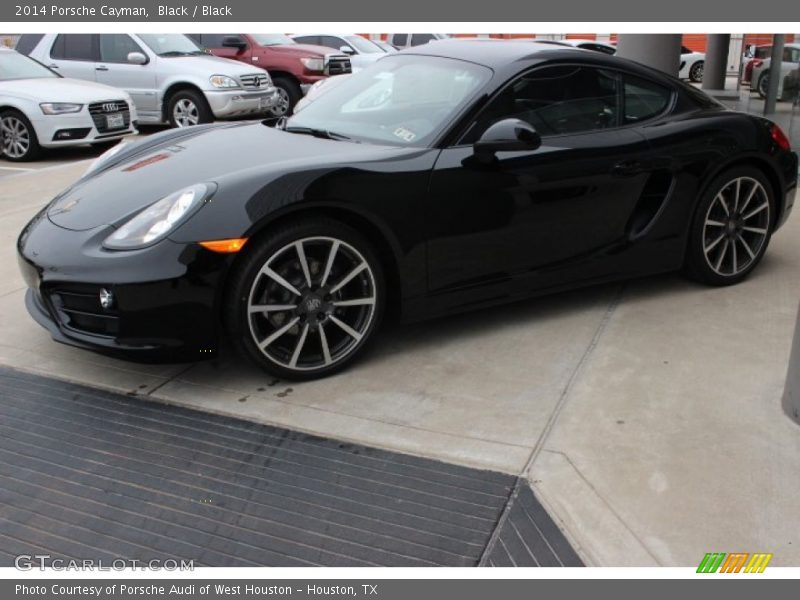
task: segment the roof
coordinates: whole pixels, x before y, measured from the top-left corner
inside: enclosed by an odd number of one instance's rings
[[[488,38],[468,39],[452,39],[435,41],[401,51],[400,54],[411,54],[435,56],[458,59],[476,63],[492,68],[505,66],[516,61],[541,57],[549,53],[585,53],[590,51],[562,45],[550,44],[528,41],[506,40],[500,40]]]

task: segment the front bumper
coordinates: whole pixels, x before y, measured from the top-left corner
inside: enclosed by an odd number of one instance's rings
[[[61,115],[41,115],[31,120],[39,142],[42,147],[48,148],[96,143],[120,139],[137,133],[135,113],[131,115],[131,120],[125,128],[100,133],[85,107],[80,113]]]
[[[258,91],[249,91],[240,89],[232,90],[220,90],[206,91],[205,95],[209,103],[210,109],[216,118],[230,118],[265,113],[278,103],[280,97],[276,88],[272,86]]]
[[[128,359],[150,362],[199,360],[216,356],[221,329],[218,322],[221,283],[231,260],[226,256],[212,253],[195,244],[181,244],[165,240],[147,249],[128,252],[113,252],[100,249],[98,241],[108,235],[106,228],[84,232],[65,230],[51,223],[42,211],[24,230],[18,242],[18,263],[28,287],[26,306],[33,319],[47,329],[56,341]],[[101,288],[113,292],[114,304],[104,310],[99,300]]]

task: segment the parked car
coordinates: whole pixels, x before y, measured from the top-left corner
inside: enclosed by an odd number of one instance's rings
[[[779,87],[779,98],[785,99],[789,99],[785,94],[785,87],[784,82],[789,74],[800,66],[800,44],[794,43],[787,43],[784,47],[781,68],[781,84]],[[765,98],[767,93],[771,71],[771,59],[769,56],[753,63],[751,86],[753,81],[756,82],[756,90],[761,98]]]
[[[705,55],[704,53],[696,52],[682,45],[679,72],[679,78],[684,79],[688,79],[693,82],[697,83],[702,82],[703,78]]]
[[[388,53],[393,53],[397,52],[397,48],[392,45],[388,42],[383,40],[378,39],[370,40],[385,52]]]
[[[351,75],[340,75],[342,76],[333,77],[319,81],[313,85],[311,87],[304,97],[299,100],[294,109],[294,114],[296,114],[302,110],[312,102],[313,102],[323,94],[334,88],[339,84],[345,81]]]
[[[753,69],[756,65],[760,66],[764,60],[770,57],[772,49],[772,45],[761,45],[753,47],[746,59],[743,70],[742,79],[742,84],[751,84],[752,80],[752,75]]]
[[[136,133],[137,114],[130,96],[126,92],[103,85],[63,77],[32,59],[13,50],[0,48],[0,156],[12,161],[27,161],[36,159],[43,149],[80,144],[106,145],[114,143],[122,138]]]
[[[233,59],[248,64],[256,64],[269,71],[279,94],[279,100],[270,111],[272,116],[279,117],[291,114],[296,103],[314,83],[329,76],[352,72],[352,67],[350,58],[338,50],[334,52],[328,47],[308,44],[299,44],[284,34],[189,34],[190,37],[217,56]]]
[[[128,91],[136,105],[141,123],[155,124],[168,123],[175,128],[211,122],[213,120],[264,114],[278,102],[279,96],[266,71],[256,66],[243,66],[235,62],[208,55],[192,40],[181,34],[148,33],[144,34],[23,34],[18,45],[34,59],[66,76],[110,85]]]
[[[394,47],[399,50],[424,44],[432,41],[446,39],[450,38],[449,34],[426,33],[416,33],[412,34],[404,33],[395,33],[389,35],[387,41]]]
[[[743,281],[758,265],[772,236],[792,211],[797,184],[798,159],[781,128],[764,118],[732,111],[689,84],[637,63],[608,55],[552,45],[499,41],[428,44],[389,56],[348,77],[277,128],[257,122],[218,124],[156,134],[102,159],[79,181],[57,197],[24,228],[18,240],[19,264],[28,287],[27,309],[58,341],[121,356],[173,360],[214,356],[223,335],[257,364],[278,377],[306,379],[332,374],[354,361],[374,338],[384,314],[415,320],[498,304],[573,287],[678,270],[712,286]]]
[[[355,34],[340,35],[336,34],[298,34],[290,37],[300,44],[309,44],[328,47],[349,56],[353,70],[362,69],[385,55],[385,51],[371,41]]]

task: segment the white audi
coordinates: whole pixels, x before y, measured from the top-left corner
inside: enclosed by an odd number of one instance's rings
[[[13,50],[0,49],[0,156],[11,161],[28,161],[37,158],[44,148],[82,144],[109,145],[126,136],[136,133],[137,114],[131,99],[127,92],[108,86],[86,81],[62,77],[36,61]]]

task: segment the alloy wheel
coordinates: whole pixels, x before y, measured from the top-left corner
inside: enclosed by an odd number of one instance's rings
[[[359,251],[342,240],[331,237],[307,237],[288,244],[277,251],[264,264],[252,282],[247,305],[247,317],[250,333],[257,347],[266,358],[283,368],[295,371],[310,371],[329,367],[341,361],[358,347],[367,334],[375,316],[377,289],[373,270]]]
[[[712,201],[706,214],[703,231],[703,250],[707,264],[716,274],[727,277],[733,277],[747,270],[757,259],[768,237],[771,217],[769,196],[763,185],[755,179],[748,177],[738,177],[725,184]]]
[[[278,99],[277,103],[270,109],[272,115],[278,117],[288,115],[289,107],[291,102],[289,94],[286,90],[280,87],[277,87]]]
[[[184,127],[196,125],[200,122],[200,113],[198,108],[194,102],[187,98],[181,98],[174,104],[173,111],[174,121],[178,127]]]
[[[2,147],[3,153],[10,158],[14,158],[18,159],[24,157],[29,151],[31,144],[30,132],[24,122],[13,115],[9,115],[0,120],[0,132],[2,135]]]
[[[704,73],[704,62],[699,62],[692,65],[690,79],[695,82],[702,82]]]

